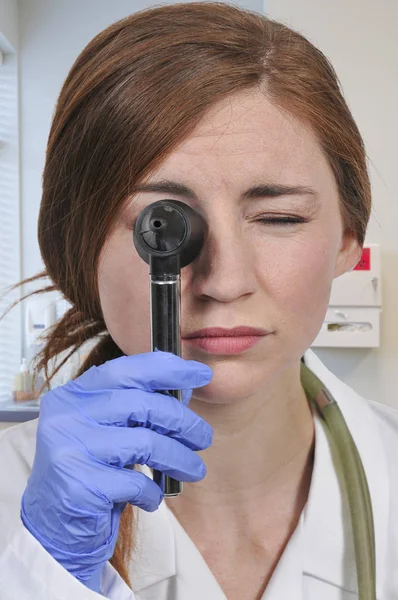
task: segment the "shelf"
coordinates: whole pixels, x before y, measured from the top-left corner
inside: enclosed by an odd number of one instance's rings
[[[37,418],[39,414],[39,403],[34,400],[16,404],[9,398],[0,396],[0,422],[23,422]]]

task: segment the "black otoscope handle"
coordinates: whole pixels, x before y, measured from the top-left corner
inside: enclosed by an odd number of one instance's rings
[[[153,203],[141,211],[135,224],[133,237],[136,249],[141,258],[150,266],[150,303],[151,325],[151,351],[160,350],[181,356],[180,309],[181,303],[180,270],[192,262],[200,254],[207,230],[207,223],[199,213],[186,204],[177,200],[165,199]],[[152,478],[161,487],[165,497],[177,496],[183,489],[183,483],[154,469]],[[181,401],[181,390],[173,390],[165,391],[159,390],[159,393],[171,395]]]

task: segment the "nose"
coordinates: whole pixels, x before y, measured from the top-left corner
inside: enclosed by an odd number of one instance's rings
[[[250,240],[250,236],[236,217],[222,215],[221,217],[208,219],[208,233],[203,245],[201,252],[195,261],[186,269],[190,271],[190,290],[196,297],[211,298],[224,303],[231,302],[243,296],[253,294],[257,286],[256,281],[254,247]]]

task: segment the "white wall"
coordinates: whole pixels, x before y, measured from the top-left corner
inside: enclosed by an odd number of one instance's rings
[[[0,49],[6,51],[16,50],[18,43],[18,13],[17,0],[0,0]]]
[[[266,0],[266,13],[273,18],[285,21],[300,30],[325,52],[336,68],[349,104],[363,134],[373,166],[371,171],[374,194],[374,210],[367,241],[380,243],[382,247],[383,287],[382,348],[375,350],[315,350],[329,368],[363,395],[397,406],[398,372],[397,348],[398,320],[395,309],[398,304],[398,283],[397,274],[398,238],[394,230],[398,222],[398,205],[393,194],[398,123],[395,108],[398,104],[398,82],[397,78],[398,42],[394,29],[398,20],[398,1],[387,0],[332,0]],[[142,0],[67,0],[20,0],[22,175],[21,179],[23,215],[22,233],[23,245],[23,277],[31,276],[42,268],[36,236],[37,221],[41,192],[41,175],[44,163],[44,154],[53,108],[62,83],[72,63],[86,43],[98,32],[112,22],[134,11],[156,3]],[[263,0],[244,0],[235,3],[262,12]]]
[[[366,242],[381,243],[382,279],[382,296],[383,308],[381,326],[381,348],[372,350],[340,349],[317,349],[316,353],[334,372],[360,393],[373,399],[398,407],[398,261],[398,203],[396,189],[398,154],[397,146],[398,132],[398,37],[397,33],[398,13],[398,1],[392,0],[265,0],[265,11],[268,16],[298,30],[323,51],[335,67],[349,106],[364,138],[370,163],[374,207]]]
[[[3,296],[3,292],[20,278],[20,214],[18,202],[20,197],[19,188],[19,128],[18,105],[18,21],[17,0],[0,0],[0,48],[3,60],[0,66],[0,95],[1,101],[0,138],[0,242],[1,249],[0,263],[0,316],[19,298],[19,289],[9,292]],[[13,310],[0,320],[0,402],[10,396],[14,374],[19,370],[21,355],[21,306],[17,305]]]

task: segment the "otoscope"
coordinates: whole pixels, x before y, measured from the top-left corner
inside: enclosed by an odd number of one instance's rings
[[[181,297],[181,285],[180,270],[192,262],[200,253],[207,230],[207,223],[201,215],[187,204],[173,199],[165,199],[153,203],[141,211],[135,224],[133,236],[136,249],[141,258],[150,266],[150,305],[151,351],[160,350],[181,356],[180,317]],[[154,469],[152,478],[161,488],[165,497],[177,496],[183,489],[183,483]],[[181,390],[158,391],[169,396],[170,395],[182,401]]]

